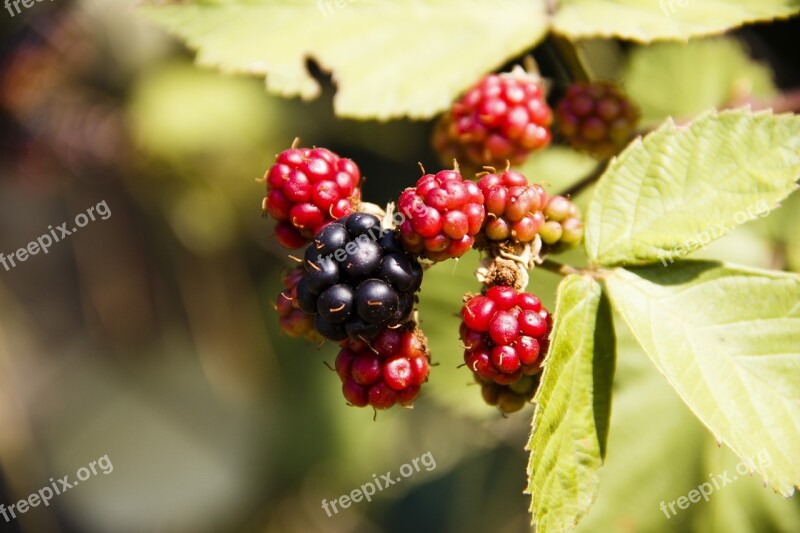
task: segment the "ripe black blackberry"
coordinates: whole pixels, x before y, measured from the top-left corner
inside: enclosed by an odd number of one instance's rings
[[[314,315],[314,328],[325,338],[336,341],[347,339],[370,341],[382,330],[404,324],[410,320],[414,309],[414,293],[419,290],[422,280],[422,268],[416,259],[405,251],[395,233],[381,228],[380,220],[374,215],[357,212],[328,225],[315,235],[313,241],[305,251],[303,262],[305,274],[297,285],[297,299],[301,310]]]

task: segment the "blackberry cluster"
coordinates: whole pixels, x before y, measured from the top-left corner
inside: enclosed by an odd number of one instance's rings
[[[336,359],[335,368],[342,382],[343,395],[350,405],[360,407],[370,405],[377,409],[387,409],[396,404],[406,406],[410,405],[419,393],[421,385],[427,380],[430,366],[425,337],[420,330],[409,326],[395,329],[383,329],[371,343],[357,342],[345,342]]]
[[[522,243],[527,243],[534,239],[545,221],[542,211],[549,200],[542,186],[528,183],[527,178],[519,172],[508,170],[500,173],[486,173],[479,180],[477,185],[483,194],[487,215],[482,232],[489,241],[505,241],[510,239]]]
[[[507,160],[514,164],[521,164],[531,152],[546,147],[551,141],[550,125],[553,117],[552,111],[546,102],[544,90],[540,78],[516,68],[513,72],[488,75],[466,92],[438,122],[433,135],[433,145],[445,161],[457,160],[476,167],[504,165]]]
[[[468,297],[461,311],[462,321],[460,335],[465,348],[464,359],[468,367],[483,379],[502,385],[510,385],[525,375],[533,375],[539,372],[541,361],[547,351],[552,323],[550,315],[535,295],[524,292],[517,292],[512,286],[493,286],[483,295]]]
[[[484,400],[488,405],[495,406],[504,414],[508,414],[521,410],[525,404],[530,402],[534,396],[539,385],[541,373],[533,375],[523,375],[516,381],[508,385],[500,385],[491,380],[486,379],[474,372],[474,377],[477,383],[480,384],[482,396]]]
[[[483,204],[485,198],[474,182],[464,180],[457,170],[444,170],[434,174],[426,174],[419,179],[415,187],[405,189],[399,198],[398,208],[403,220],[399,227],[399,235],[406,249],[433,261],[438,261],[461,257],[472,247],[475,235],[480,231],[485,215]]]
[[[279,325],[284,332],[293,337],[304,338],[313,342],[321,341],[322,337],[315,331],[313,317],[301,310],[297,297],[297,286],[305,273],[302,267],[296,267],[287,272],[283,278],[285,288],[278,297],[275,308],[279,316]]]
[[[372,214],[356,212],[326,226],[314,236],[313,243],[306,249],[303,264],[305,274],[298,284],[296,291],[300,309],[314,316],[314,325],[318,333],[330,340],[341,341],[347,338],[370,341],[387,327],[395,327],[409,321],[413,313],[415,292],[420,288],[422,280],[422,268],[416,259],[406,253],[394,232],[382,229],[380,220]]]
[[[578,83],[571,86],[556,108],[556,122],[561,136],[577,149],[589,152],[599,157],[610,157],[626,145],[634,133],[639,117],[639,110],[616,85],[605,81],[598,81],[590,83]]]
[[[267,194],[262,203],[262,210],[277,221],[275,232],[278,243],[287,248],[301,248],[328,223],[352,213],[360,198],[360,170],[352,160],[343,158],[324,148],[293,148],[278,153],[275,164],[266,172]]]
[[[583,224],[579,209],[567,198],[563,196],[553,196],[548,202],[544,210],[545,221],[539,231],[543,244],[543,249],[545,253],[562,251],[575,246],[580,243],[583,235]]]

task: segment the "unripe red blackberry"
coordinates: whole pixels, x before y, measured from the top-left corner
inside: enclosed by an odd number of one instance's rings
[[[381,229],[380,219],[371,214],[356,212],[327,226],[314,236],[313,243],[305,250],[303,262],[304,275],[297,285],[297,300],[301,309],[313,316],[314,326],[321,336],[331,340],[341,341],[347,338],[368,342],[386,327],[395,327],[410,321],[413,312],[416,294],[422,283],[422,269],[418,261],[404,250],[394,231]]]
[[[262,203],[263,211],[277,221],[275,232],[278,243],[287,248],[301,248],[327,224],[351,213],[360,199],[360,171],[352,160],[343,158],[325,148],[297,148],[293,147],[278,154],[274,165],[266,172],[267,194]]]
[[[488,405],[495,406],[504,414],[508,414],[518,411],[523,408],[526,403],[529,403],[534,396],[539,384],[541,374],[529,375],[523,375],[516,381],[509,385],[501,385],[482,377],[477,373],[473,373],[475,380],[481,387],[481,393],[484,400]]]
[[[444,170],[434,174],[426,174],[418,180],[415,187],[405,189],[399,198],[397,218],[400,218],[399,231],[400,239],[407,250],[434,261],[440,261],[460,257],[470,249],[474,242],[474,237],[481,229],[485,215],[483,195],[475,183],[464,180],[458,170]]]
[[[279,325],[284,332],[293,337],[301,337],[317,343],[323,339],[314,328],[313,318],[301,310],[297,297],[297,285],[305,274],[301,266],[287,272],[283,279],[285,288],[280,294],[275,305],[276,310],[279,316]]]
[[[483,229],[483,234],[489,241],[505,241],[509,240],[526,244],[534,239],[545,220],[542,212],[549,198],[543,188],[537,184],[529,184],[526,177],[521,173],[511,170],[498,173],[485,173],[478,181],[478,187],[485,197],[486,218]]]
[[[639,116],[639,110],[616,85],[605,81],[597,81],[589,83],[577,83],[571,86],[556,108],[556,122],[560,135],[575,148],[589,152],[599,157],[609,157],[616,153],[627,144],[635,131]]]
[[[552,322],[550,315],[541,305],[539,299],[530,293],[518,292],[511,286],[493,286],[483,295],[467,297],[461,311],[462,321],[460,335],[465,348],[464,359],[468,367],[482,378],[501,385],[512,385],[524,375],[533,375],[540,370],[541,361],[547,350]]]
[[[552,112],[546,102],[541,78],[518,68],[509,73],[489,74],[465,93],[439,121],[434,131],[433,140],[434,147],[447,162],[456,159],[476,167],[504,165],[508,160],[513,164],[521,164],[531,152],[546,147],[551,141],[550,125],[552,121]]]
[[[545,222],[539,230],[539,234],[543,244],[543,253],[550,253],[562,251],[575,246],[580,243],[583,235],[583,224],[579,209],[568,198],[561,196],[555,196],[550,198],[544,210]]]
[[[387,409],[396,404],[409,406],[417,396],[423,383],[427,380],[430,368],[429,357],[425,338],[420,329],[409,327],[392,329],[386,328],[380,331],[371,343],[354,344],[348,340],[336,357],[335,369],[343,384],[342,389],[344,397],[349,404],[359,407],[370,405],[377,409]]]

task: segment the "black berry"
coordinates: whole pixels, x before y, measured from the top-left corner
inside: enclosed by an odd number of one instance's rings
[[[393,317],[399,306],[399,297],[397,291],[390,285],[384,281],[377,279],[369,279],[361,283],[357,288],[355,293],[356,303],[356,307],[359,317],[367,322],[377,324],[384,323]]]
[[[382,252],[379,246],[374,242],[362,238],[348,243],[353,245],[352,250],[343,264],[345,272],[350,279],[355,280],[363,279],[376,270],[380,264],[382,257]]]
[[[353,307],[354,295],[352,288],[344,284],[338,284],[330,287],[321,293],[317,301],[317,312],[330,322],[335,323],[343,323],[349,316]]]
[[[322,315],[317,314],[314,320],[315,329],[323,336],[328,339],[336,341],[340,341],[346,339],[348,336],[345,329],[344,324],[338,323],[333,323],[326,319]]]
[[[368,234],[372,229],[372,233],[376,236],[373,238],[377,239],[381,230],[380,220],[374,215],[361,212],[356,212],[346,218],[345,227],[352,238],[358,237],[360,235]]]
[[[315,330],[324,337],[338,341],[348,337],[354,341],[367,342],[375,337],[380,331],[406,324],[412,320],[416,300],[414,294],[421,287],[423,270],[416,258],[405,250],[395,232],[382,229],[380,219],[373,215],[358,212],[330,224],[313,236],[313,243],[304,251],[303,274],[295,289],[297,304],[304,312],[314,315]]]
[[[336,223],[332,223],[324,228],[315,236],[313,249],[320,255],[324,256],[333,253],[338,249],[343,248],[350,239],[349,235],[346,229],[342,224]]]

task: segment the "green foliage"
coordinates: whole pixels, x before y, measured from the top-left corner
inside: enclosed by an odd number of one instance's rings
[[[593,37],[617,37],[642,42],[648,42],[665,39],[686,40],[692,37],[719,33],[746,23],[789,17],[800,9],[800,3],[796,0],[739,0],[732,2],[721,0],[629,0],[619,1],[597,0],[561,0],[553,29],[574,39]]]
[[[736,110],[705,114],[684,128],[669,121],[643,139],[637,139],[611,164],[599,183],[587,213],[586,226],[586,249],[591,261],[607,266],[639,264],[673,261],[722,236],[737,225],[766,214],[798,187],[795,181],[800,173],[800,117]]]
[[[750,59],[742,44],[733,38],[698,39],[685,44],[675,43],[659,43],[648,46],[637,47],[631,54],[623,82],[627,93],[640,107],[643,124],[654,124],[670,116],[680,119],[717,107],[735,104],[741,99],[770,97],[776,92],[772,79],[772,73],[767,67]]]
[[[572,528],[587,513],[594,499],[598,484],[597,471],[604,455],[610,414],[611,391],[614,369],[615,343],[609,306],[599,284],[589,276],[571,275],[559,285],[555,314],[556,319],[552,336],[552,349],[545,360],[542,381],[535,398],[536,406],[528,449],[531,453],[528,467],[529,481],[527,491],[532,497],[533,520],[541,531],[558,531]]]
[[[560,286],[551,353],[547,356],[530,445],[529,490],[533,497],[532,512],[540,532],[571,529],[584,517],[597,492],[601,444],[605,437],[605,425],[593,425],[594,407],[606,405],[609,385],[587,391],[604,365],[591,366],[599,359],[592,340],[613,330],[609,310],[598,312],[596,305],[605,298],[592,274],[602,281],[614,306],[655,365],[689,408],[711,431],[718,443],[724,443],[777,491],[788,497],[800,483],[800,466],[791,454],[800,447],[800,377],[795,370],[800,366],[800,276],[706,262],[681,262],[683,256],[751,219],[765,215],[798,187],[795,181],[800,173],[800,122],[795,116],[737,110],[706,114],[682,128],[669,121],[653,133],[633,143],[611,164],[596,186],[586,219],[586,250],[592,264],[627,267],[568,276]],[[642,500],[669,495],[663,486],[640,495]],[[623,475],[615,484],[630,489]],[[692,517],[688,515],[675,520],[681,524]],[[656,262],[645,269],[634,266]]]
[[[506,0],[489,8],[484,3],[453,0],[405,1],[377,0],[347,3],[341,8],[310,0],[277,0],[260,2],[189,2],[176,4],[143,6],[141,11],[160,26],[185,40],[188,46],[198,51],[197,63],[231,72],[266,75],[267,89],[272,93],[309,99],[319,95],[320,87],[306,70],[306,58],[314,58],[324,70],[331,72],[338,89],[334,102],[337,114],[356,118],[429,117],[449,106],[454,97],[473,83],[476,78],[538,43],[545,35],[547,22],[543,0]],[[482,38],[488,28],[503,28],[489,39]]]
[[[568,276],[558,287],[552,347],[546,358],[529,441],[528,486],[533,521],[540,532],[571,530],[662,531],[691,528],[750,532],[752,521],[783,531],[797,517],[749,484],[717,496],[703,514],[694,509],[674,518],[664,518],[657,504],[680,496],[705,480],[706,470],[721,471],[742,459],[775,490],[788,497],[800,483],[800,428],[800,304],[800,277],[713,262],[688,262],[681,259],[749,221],[766,216],[795,191],[800,170],[800,118],[741,109],[709,112],[684,125],[680,122],[708,109],[734,105],[748,98],[768,98],[776,92],[768,69],[752,61],[737,40],[722,38],[680,43],[658,43],[633,50],[622,79],[648,125],[669,118],[658,129],[635,141],[608,165],[586,210],[585,243],[590,269]],[[306,69],[311,58],[334,80],[336,114],[360,119],[429,118],[446,109],[455,97],[482,75],[541,42],[550,29],[572,40],[614,37],[644,43],[716,34],[747,23],[787,17],[800,11],[800,0],[676,1],[520,0],[486,3],[445,0],[346,2],[344,6],[300,0],[196,2],[142,6],[143,14],[197,50],[197,62],[229,72],[263,75],[270,93],[310,99],[320,95],[320,87]],[[477,290],[472,275],[478,257],[472,253],[459,262],[438,265],[427,272],[420,302],[421,327],[427,332],[434,359],[444,369],[427,386],[435,402],[466,418],[490,416],[467,372],[453,371],[462,361],[457,342],[458,311],[464,290]],[[157,154],[164,134],[175,145],[164,150],[190,152],[207,139],[196,127],[186,140],[170,134],[175,109],[189,109],[168,77],[139,93],[138,105],[151,110],[165,107],[154,122],[138,124],[139,137]],[[534,155],[521,169],[534,182],[546,181],[557,191],[575,184],[596,165],[593,159],[561,147]],[[267,115],[278,112],[255,103],[252,87],[224,82],[216,89],[233,99],[233,118],[212,93],[193,95],[212,116],[199,119],[190,113],[176,117],[184,124],[234,124],[251,108]],[[789,268],[800,268],[800,217],[787,216],[776,240]],[[601,471],[610,425],[612,384],[621,386],[611,443],[620,442],[621,455],[609,454],[611,471]],[[618,356],[640,357],[637,341],[655,367],[626,362],[624,374],[614,377]],[[612,320],[615,311],[631,332],[618,344]],[[703,425],[733,452],[714,450]],[[757,511],[740,509],[741,493],[760,504]],[[273,131],[266,126],[239,136],[269,138]],[[362,452],[341,439],[354,462]],[[358,433],[357,417],[341,434]],[[188,202],[187,214],[206,204]],[[586,517],[596,498],[598,510]]]
[[[719,441],[728,444],[741,458],[752,461],[751,469],[759,472],[771,486],[785,496],[792,495],[794,485],[800,484],[800,466],[793,457],[800,446],[800,428],[795,424],[800,418],[800,374],[796,373],[800,360],[797,350],[800,342],[800,276],[732,267],[703,262],[679,262],[667,269],[657,265],[633,271],[619,270],[606,279],[606,286],[617,309],[652,360],[696,415],[708,426]]]
[[[338,88],[334,103],[338,116],[385,119],[397,117],[428,118],[447,108],[454,98],[482,74],[539,43],[550,29],[574,39],[615,36],[640,42],[691,37],[719,33],[741,24],[791,16],[800,10],[800,0],[751,0],[735,2],[689,2],[683,7],[674,0],[641,0],[618,2],[599,0],[563,0],[548,14],[545,0],[505,0],[491,3],[450,0],[401,1],[379,0],[339,3],[309,0],[277,0],[214,2],[197,0],[177,3],[150,3],[139,10],[161,27],[184,40],[190,48],[197,50],[197,63],[230,72],[265,75],[267,88],[272,93],[309,99],[318,96],[321,88],[306,70],[306,60],[313,57],[325,72],[330,72]]]

